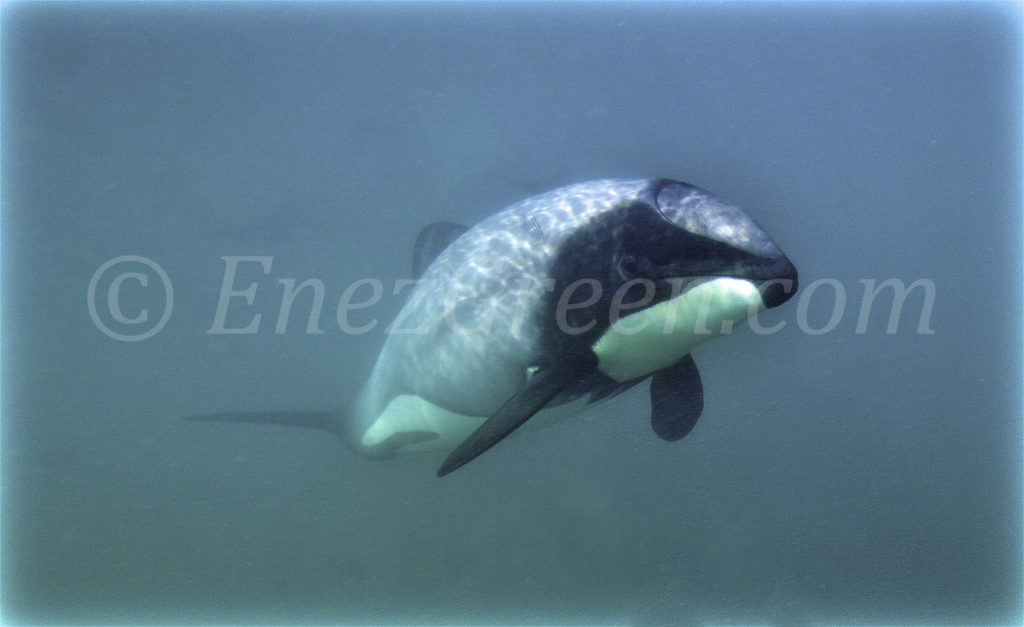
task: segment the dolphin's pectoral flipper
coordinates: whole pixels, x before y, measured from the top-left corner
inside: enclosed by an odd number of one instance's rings
[[[441,252],[468,230],[465,226],[456,223],[442,221],[429,224],[421,230],[415,242],[413,256],[413,279],[420,279],[427,268]]]
[[[703,407],[703,390],[699,372],[691,356],[687,354],[683,359],[671,366],[654,373],[650,386],[652,428],[658,436],[667,441],[675,441],[681,439],[691,431],[701,414]]]
[[[187,421],[216,422],[242,422],[260,424],[272,424],[320,429],[339,435],[338,415],[334,412],[326,411],[312,411],[290,410],[282,411],[232,412],[196,415],[186,417]]]
[[[606,381],[601,384],[595,384],[594,388],[587,402],[589,404],[595,403],[599,401],[615,397],[638,384],[644,379],[638,378],[622,383],[611,380]]]
[[[547,367],[539,370],[530,378],[525,388],[513,396],[496,412],[462,442],[445,460],[437,472],[437,477],[442,477],[469,462],[496,444],[522,425],[547,404],[576,376],[576,370],[568,367]]]

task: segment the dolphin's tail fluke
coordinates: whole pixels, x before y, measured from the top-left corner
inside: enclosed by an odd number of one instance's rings
[[[186,421],[207,422],[269,424],[317,429],[329,432],[337,436],[351,449],[367,457],[379,459],[392,458],[401,447],[437,439],[438,434],[427,431],[413,431],[397,433],[382,441],[371,446],[366,446],[361,443],[362,432],[346,421],[344,413],[340,411],[285,410],[280,411],[231,412],[195,415],[187,417]]]
[[[262,424],[271,424],[319,429],[330,432],[342,438],[342,434],[339,430],[338,413],[329,411],[313,411],[291,410],[283,411],[231,412],[195,415],[187,417],[187,421],[216,422],[240,422]]]

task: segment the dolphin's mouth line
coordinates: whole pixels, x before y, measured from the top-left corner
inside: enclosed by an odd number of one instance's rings
[[[655,284],[658,288],[665,289],[667,293],[670,289],[671,298],[681,296],[693,290],[706,283],[717,280],[724,279],[735,279],[748,281],[756,285],[759,283],[745,277],[728,274],[717,275],[679,276],[661,278],[655,280]]]
[[[773,308],[787,301],[797,290],[797,279],[793,276],[777,276],[765,278],[744,277],[731,274],[712,275],[677,277],[667,277],[654,280],[657,293],[665,295],[670,299],[680,297],[709,282],[724,279],[732,279],[746,281],[755,286],[761,295],[765,308]]]

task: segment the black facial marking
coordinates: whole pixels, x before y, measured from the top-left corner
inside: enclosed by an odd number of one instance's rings
[[[643,201],[635,201],[597,215],[585,228],[577,229],[560,247],[551,269],[552,290],[538,313],[545,335],[542,346],[565,359],[580,359],[590,353],[590,348],[612,323],[612,303],[621,287],[625,290],[617,296],[617,304],[643,302],[642,307],[648,307],[679,294],[679,279],[710,276],[732,276],[757,279],[762,265],[768,268],[768,261],[719,241],[689,232],[666,219],[658,209]],[[640,308],[633,308],[626,313],[633,313]]]

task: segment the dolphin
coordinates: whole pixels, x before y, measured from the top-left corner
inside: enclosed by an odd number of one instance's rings
[[[335,411],[276,411],[206,414],[188,418],[199,421],[273,423],[322,429],[338,435],[350,448],[375,459],[438,448],[448,453],[436,474],[442,477],[476,458],[528,421],[539,424],[562,418],[650,379],[651,425],[658,437],[675,442],[691,432],[704,407],[701,377],[690,353],[695,346],[722,335],[760,310],[780,306],[796,293],[798,282],[796,268],[762,228],[736,206],[700,188],[670,179],[607,179],[574,184],[520,201],[470,228],[444,221],[426,226],[416,241],[412,273],[418,282],[390,328],[371,374],[354,403]]]

